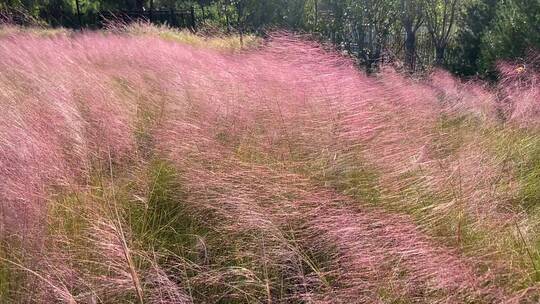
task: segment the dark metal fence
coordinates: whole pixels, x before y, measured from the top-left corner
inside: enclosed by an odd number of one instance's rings
[[[21,25],[27,25],[38,24],[43,21],[52,26],[61,26],[71,28],[101,28],[112,22],[129,23],[139,21],[149,22],[159,24],[166,24],[173,27],[196,29],[197,23],[195,10],[192,6],[191,8],[182,10],[155,10],[133,11],[126,10],[110,11],[112,10],[98,12],[92,11],[79,14],[70,13],[59,11],[52,11],[44,10],[40,12],[38,19],[31,16],[23,10],[0,10],[0,22],[6,22]]]
[[[195,30],[197,26],[194,8],[186,10],[164,10],[130,11],[106,11],[99,14],[99,19],[98,23],[101,25],[111,21],[117,21],[127,23],[135,21],[146,21],[158,24],[166,24],[173,27],[190,28]]]

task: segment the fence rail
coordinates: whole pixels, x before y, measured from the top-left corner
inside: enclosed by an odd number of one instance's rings
[[[106,11],[99,14],[100,20],[100,25],[112,20],[124,22],[141,21],[147,21],[159,24],[167,24],[174,27],[178,27],[196,29],[197,26],[194,8],[186,10],[158,10],[136,11]]]
[[[196,31],[197,25],[195,10],[192,6],[190,9],[180,10],[147,10],[141,11],[119,10],[96,11],[77,14],[69,14],[64,12],[54,11],[41,11],[38,20],[27,13],[27,12],[19,10],[0,10],[0,21],[21,25],[29,25],[39,23],[39,19],[53,26],[60,26],[76,28],[78,27],[91,28],[100,28],[105,26],[111,22],[117,22],[128,23],[136,21],[146,21],[159,24],[167,24],[173,27],[188,28]]]

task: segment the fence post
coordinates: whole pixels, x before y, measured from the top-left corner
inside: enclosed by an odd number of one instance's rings
[[[149,20],[151,24],[153,21],[153,15],[154,5],[154,1],[152,0],[150,0],[149,16]]]
[[[177,21],[175,17],[176,17],[174,8],[172,7],[170,8],[170,12],[169,25],[172,26],[176,27],[178,26]]]
[[[196,30],[196,24],[195,13],[194,6],[191,6],[190,8],[191,22],[191,26],[193,31],[196,32],[197,28]]]
[[[82,23],[81,18],[80,5],[79,0],[76,0],[76,6],[78,21],[79,29],[82,29]]]

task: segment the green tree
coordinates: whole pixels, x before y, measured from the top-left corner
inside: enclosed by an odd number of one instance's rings
[[[359,46],[359,56],[369,73],[379,64],[391,33],[392,26],[397,19],[396,4],[390,0],[363,0],[361,1],[351,1],[349,5],[349,10],[356,33],[357,37],[352,37]]]
[[[504,59],[518,59],[524,57],[528,49],[540,49],[540,1],[536,0],[500,0],[496,8],[496,16],[489,28],[482,38],[481,63],[482,69],[489,72],[494,70],[494,66],[497,60]]]
[[[411,72],[414,72],[416,65],[416,34],[420,27],[424,22],[424,16],[421,4],[418,0],[400,0],[399,14],[403,28],[405,32],[404,53],[404,60],[406,68]]]
[[[450,51],[454,60],[449,67],[456,73],[460,75],[467,76],[473,75],[479,73],[479,62],[483,46],[482,41],[483,36],[490,26],[495,16],[496,11],[496,7],[498,0],[480,0],[469,3],[466,8],[462,19],[458,22],[455,43]]]
[[[436,55],[435,60],[435,64],[440,66],[444,65],[445,53],[448,45],[454,25],[458,16],[459,9],[462,2],[461,0],[424,0],[423,10],[427,28],[432,40],[435,50]]]

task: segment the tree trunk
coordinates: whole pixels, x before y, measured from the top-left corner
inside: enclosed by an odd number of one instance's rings
[[[227,34],[229,34],[231,30],[230,19],[229,20],[229,15],[227,7],[224,7],[224,12],[226,20],[227,28]]]
[[[318,25],[318,14],[319,16],[318,7],[318,0],[315,0],[314,3],[315,24],[315,28],[319,28],[317,27]]]
[[[406,29],[405,52],[405,66],[407,70],[411,73],[415,72],[416,58],[416,32],[411,29],[413,28],[409,28],[407,29]]]
[[[81,16],[80,5],[79,0],[76,0],[76,8],[78,21],[78,25],[79,29],[82,29],[82,20]]]
[[[240,38],[240,44],[242,48],[243,46],[243,33],[244,29],[243,18],[243,14],[244,10],[243,3],[242,1],[238,1],[237,6],[237,26]]]
[[[362,56],[364,60],[366,74],[370,75],[376,72],[380,64],[381,58],[381,50],[377,49],[376,49],[372,51],[365,52]]]
[[[373,73],[377,71],[381,63],[381,50],[377,48],[371,55],[370,62],[370,66],[369,64],[370,69],[369,73]]]
[[[444,57],[446,46],[444,45],[438,45],[440,46],[436,46],[436,53],[435,64],[440,67],[441,66],[443,66],[444,62]]]

